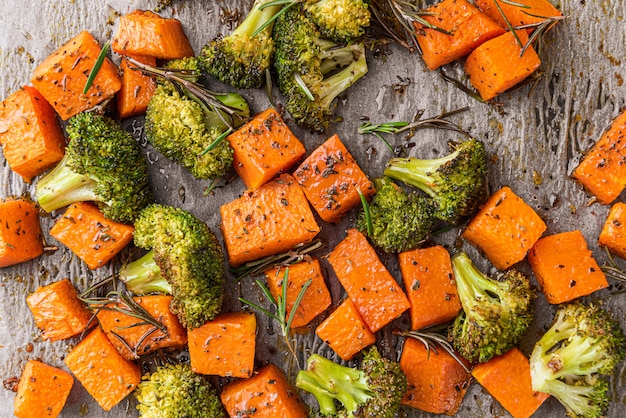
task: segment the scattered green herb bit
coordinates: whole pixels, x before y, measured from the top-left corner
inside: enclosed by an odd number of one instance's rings
[[[90,72],[82,93],[87,95],[88,90],[92,85],[96,77],[106,58],[110,46],[110,42],[108,40],[102,48],[92,69]]]

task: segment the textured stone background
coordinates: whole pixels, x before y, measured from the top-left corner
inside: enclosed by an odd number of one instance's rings
[[[332,134],[337,132],[370,177],[379,176],[391,154],[380,141],[357,134],[360,118],[367,117],[372,121],[409,120],[421,109],[426,117],[468,105],[471,109],[453,119],[485,143],[494,160],[490,168],[491,190],[508,185],[538,211],[548,225],[547,234],[581,228],[601,265],[606,258],[595,242],[609,207],[587,203],[591,197],[568,177],[582,155],[626,106],[626,51],[626,2],[603,0],[562,0],[556,4],[568,17],[547,35],[540,70],[544,76],[534,88],[525,87],[500,97],[503,112],[475,101],[426,70],[418,56],[393,47],[384,61],[369,55],[370,72],[338,103],[337,112],[344,122],[332,125],[325,134],[316,135],[293,128],[309,152]],[[6,97],[28,81],[36,65],[59,46],[85,28],[103,42],[113,35],[116,16],[141,8],[153,8],[153,0],[110,0],[106,2],[83,0],[1,0],[0,5],[0,98]],[[116,271],[120,261],[92,273],[65,248],[33,261],[0,271],[0,375],[2,380],[19,375],[27,359],[38,358],[55,366],[63,366],[63,358],[75,341],[51,343],[41,340],[26,305],[25,296],[40,286],[69,276],[79,289]],[[124,125],[138,136],[150,162],[152,180],[160,202],[184,207],[217,230],[219,223],[218,206],[237,197],[245,189],[238,178],[213,196],[204,197],[202,191],[207,183],[194,180],[186,171],[160,157],[141,137],[141,119]],[[225,10],[247,10],[250,1],[186,1],[162,14],[178,17],[183,23],[196,51],[209,39],[232,30],[222,18]],[[274,362],[293,378],[298,368],[286,353],[275,326],[259,315],[257,363]],[[127,399],[106,415],[77,382],[62,416],[119,417],[136,416],[133,400]],[[458,417],[508,416],[504,409],[475,382],[469,389]],[[446,153],[448,140],[459,139],[455,133],[428,130],[418,132],[410,141],[416,143],[409,153],[428,158]],[[541,295],[537,300],[537,318],[521,347],[527,354],[555,312]],[[34,186],[26,184],[3,163],[0,169],[0,196],[34,194]],[[250,278],[239,285],[229,284],[225,309],[240,309],[238,295],[265,304]],[[346,235],[344,231],[355,223],[353,213],[337,226],[322,225],[322,236],[328,244],[318,255],[323,256]],[[612,288],[593,295],[605,299],[608,306],[625,326],[626,297]],[[312,332],[297,337],[301,363],[314,350],[331,355]],[[617,389],[609,416],[622,416],[626,395],[623,369],[612,382]],[[453,250],[463,248],[486,270],[489,265],[466,243],[459,248],[455,230],[434,240]],[[378,335],[384,353],[397,356],[401,344],[386,330]],[[267,96],[262,91],[243,91],[255,113],[268,106]],[[13,393],[0,389],[0,417],[12,416]],[[565,416],[555,399],[547,401],[536,415],[540,417]],[[323,262],[335,304],[342,294],[329,266]],[[58,244],[46,234],[60,212],[41,220],[49,244]],[[381,256],[395,276],[399,279],[395,257]],[[408,328],[408,319],[399,319],[394,326]],[[460,65],[446,67],[448,72],[460,74]],[[406,416],[415,417],[428,415],[406,410]],[[122,253],[122,258],[138,254],[130,249]],[[211,87],[217,90],[225,87],[213,81]],[[403,138],[389,138],[401,145]],[[525,262],[519,266],[528,273]]]

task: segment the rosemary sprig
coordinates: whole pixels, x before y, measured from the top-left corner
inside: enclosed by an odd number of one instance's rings
[[[606,275],[608,277],[618,282],[626,284],[626,272],[624,269],[620,269],[613,256],[607,247],[604,247],[606,254],[608,262],[607,264],[606,260],[601,269]]]
[[[87,95],[88,90],[92,85],[106,58],[111,42],[107,41],[102,48],[89,74],[85,85],[82,93]]]
[[[233,128],[231,127],[230,126],[227,130],[222,133],[214,140],[201,152],[200,152],[199,156],[202,156],[209,152],[219,145],[232,131],[233,133]]]
[[[260,6],[260,10],[270,7],[282,5],[282,9],[269,19],[260,26],[253,32],[252,37],[254,37],[264,30],[267,27],[273,23],[279,16],[283,14],[292,7],[302,2],[302,0],[272,0]]]
[[[215,97],[221,94],[211,91],[195,81],[200,74],[193,71],[187,70],[171,69],[155,67],[141,63],[134,59],[129,57],[127,60],[135,66],[131,69],[139,70],[148,75],[157,76],[162,78],[170,82],[180,94],[184,94],[191,99],[195,101],[208,111],[212,111],[216,113],[224,124],[230,128],[234,129],[234,119],[242,116],[238,113],[238,109],[225,105]]]
[[[369,205],[366,198],[362,192],[361,191],[359,187],[357,187],[357,192],[360,198],[364,213],[366,221],[367,233],[368,236],[372,237],[374,233],[370,210]]]
[[[453,85],[462,91],[470,97],[475,100],[481,103],[487,103],[482,98],[478,92],[468,87],[460,81],[446,74],[442,67],[439,70],[439,76],[445,81]]]
[[[536,42],[541,46],[541,40],[546,32],[555,24],[559,21],[563,20],[567,18],[567,16],[555,16],[545,18],[540,22],[518,26],[517,29],[523,29],[534,28],[527,42],[522,49],[520,56],[523,55],[527,48],[531,45]],[[527,13],[530,16],[537,17],[541,17],[543,16],[538,16]],[[539,53],[542,46],[537,47],[538,53]]]
[[[270,256],[254,261],[247,263],[237,268],[231,269],[231,273],[235,276],[235,281],[238,281],[249,275],[256,275],[266,270],[280,266],[287,266],[302,261],[308,257],[310,257],[310,253],[322,247],[323,243],[321,240],[317,239],[305,244],[300,244],[296,246],[291,250],[285,253]]]
[[[460,133],[469,137],[469,133],[456,124],[446,119],[457,114],[465,111],[469,109],[467,106],[453,111],[443,113],[437,116],[425,119],[419,119],[411,123],[405,121],[380,123],[376,124],[369,122],[362,123],[358,129],[358,134],[373,134],[383,141],[393,153],[394,150],[386,139],[381,135],[388,132],[393,134],[416,129],[431,128],[447,130],[451,130]]]
[[[421,342],[426,348],[429,354],[431,350],[437,354],[437,346],[442,348],[460,364],[465,371],[469,374],[470,370],[460,356],[456,352],[446,338],[440,334],[433,332],[409,331],[395,331],[394,334],[401,336],[415,339]]]
[[[287,314],[287,300],[288,282],[289,268],[287,267],[285,271],[281,285],[281,294],[276,299],[264,283],[257,279],[256,282],[265,296],[275,308],[275,313],[243,298],[239,296],[239,301],[265,314],[279,323],[281,330],[281,335],[284,339],[289,350],[298,364],[299,364],[297,356],[295,352],[293,341],[288,337],[292,322],[305,294],[312,281],[311,279],[306,281],[300,290],[291,308],[289,314]]]

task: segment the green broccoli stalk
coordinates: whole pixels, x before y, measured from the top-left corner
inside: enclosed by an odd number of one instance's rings
[[[312,354],[307,361],[307,369],[299,372],[296,379],[296,386],[312,394],[319,403],[321,415],[326,416],[353,417],[373,417],[392,418],[399,409],[400,402],[407,388],[407,380],[398,363],[382,358],[376,348],[372,347],[364,356],[359,368],[352,368],[340,365],[317,354]],[[339,407],[335,401],[340,402]]]
[[[111,119],[91,112],[84,112],[73,117],[68,121],[67,132],[69,139],[64,157],[53,169],[39,180],[36,186],[36,194],[38,203],[47,213],[76,202],[85,201],[93,201],[97,203],[104,216],[116,222],[132,223],[142,209],[152,202],[153,198],[148,181],[147,164],[135,139]]]
[[[207,225],[185,210],[168,206],[153,204],[144,209],[135,223],[134,244],[149,251],[145,256],[127,265],[121,270],[120,279],[125,280],[132,293],[144,294],[156,291],[173,294],[170,310],[177,315],[182,325],[189,329],[195,328],[214,318],[220,311],[223,299],[225,270],[223,253],[217,238]],[[154,273],[157,265],[159,274]]]
[[[207,417],[218,418],[224,418],[228,417],[216,392],[205,377],[192,371],[190,366],[185,364],[159,366],[153,373],[144,375],[134,394],[138,402],[137,408],[142,418],[203,418]]]
[[[371,234],[368,227],[368,219],[365,211],[361,212],[357,220],[357,229],[366,234],[374,245],[382,249],[386,252],[400,252],[415,249],[428,238],[434,226],[434,209],[431,199],[415,194],[407,193],[387,178],[373,180],[377,191],[369,205],[369,216],[371,224]]]
[[[444,157],[429,160],[414,158],[392,158],[384,171],[385,175],[420,189],[436,201],[438,207],[436,214],[437,218],[449,223],[456,224],[463,218],[474,214],[487,197],[487,158],[484,145],[480,140],[470,139],[455,146],[453,152]]]
[[[266,75],[266,71],[270,66],[271,58],[274,52],[274,43],[271,36],[274,16],[281,10],[282,5],[265,5],[275,0],[255,0],[254,4],[244,20],[230,35],[222,38],[216,38],[203,47],[199,57],[204,71],[225,83],[239,89],[256,88],[261,86]]]
[[[277,83],[280,90],[286,99],[286,108],[297,124],[317,132],[322,132],[328,127],[332,113],[332,104],[336,97],[343,93],[368,71],[363,43],[354,42],[345,46],[323,38],[313,21],[308,18],[300,8],[290,8],[278,17],[274,26],[273,36],[276,46],[274,65],[278,76]]]
[[[349,41],[364,34],[365,30],[369,25],[371,16],[368,6],[368,1],[360,0],[303,0],[303,8],[307,14],[318,27],[320,31],[324,36],[337,41]]]
[[[588,305],[578,302],[559,307],[554,322],[536,344],[530,358],[532,390],[552,394],[562,403],[570,417],[602,417],[606,415],[609,401],[607,377],[613,374],[616,367],[624,358],[626,351],[626,342],[623,331],[610,314],[594,304]]]
[[[162,276],[161,271],[154,258],[154,250],[150,250],[145,255],[138,259],[129,263],[124,264],[118,273],[118,278],[125,283],[127,289],[131,292],[138,295],[143,295],[153,293],[159,293],[172,294],[172,288],[168,281]]]
[[[485,362],[495,356],[503,354],[517,344],[525,333],[533,319],[532,310],[532,300],[535,296],[528,280],[522,273],[510,268],[496,280],[479,271],[465,252],[459,252],[452,257],[452,265],[462,309],[449,330],[449,338],[460,355],[471,362]]]
[[[228,133],[243,122],[249,115],[249,106],[243,97],[234,93],[218,93],[209,91],[197,82],[200,72],[197,58],[190,57],[184,59],[171,61],[166,68],[157,68],[131,61],[146,73],[157,75],[167,80],[158,84],[148,106],[145,125],[146,136],[151,145],[166,157],[182,165],[197,179],[220,179],[233,164],[233,151],[228,142],[224,140]]]

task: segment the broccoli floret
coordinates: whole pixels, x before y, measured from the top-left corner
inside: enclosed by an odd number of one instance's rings
[[[530,358],[532,390],[550,394],[555,397],[562,403],[570,417],[602,417],[606,415],[609,401],[609,387],[607,379],[614,371],[616,367],[624,358],[626,351],[626,342],[623,331],[610,314],[595,304],[587,305],[580,302],[560,306],[552,325],[535,345]]]
[[[163,155],[187,168],[196,179],[217,179],[222,177],[233,164],[233,151],[228,141],[224,140],[224,133],[228,128],[237,126],[242,121],[236,116],[245,117],[249,116],[248,104],[243,97],[234,93],[217,94],[206,91],[196,84],[179,84],[178,86],[167,81],[163,81],[157,87],[150,101],[146,114],[145,130],[148,141]],[[189,58],[169,64],[170,77],[177,74],[175,70],[184,70],[190,73],[185,78],[195,81],[193,74],[199,74],[196,58]],[[225,106],[232,111],[232,115],[215,106],[210,107],[202,100],[205,99]]]
[[[428,160],[413,158],[392,158],[384,171],[385,175],[420,189],[434,199],[438,206],[436,213],[437,218],[456,225],[463,218],[474,214],[487,197],[487,158],[484,145],[480,140],[471,139],[455,146],[453,152],[444,157]]]
[[[527,330],[533,318],[532,311],[532,299],[536,296],[526,276],[513,269],[509,269],[496,279],[488,276],[477,269],[465,252],[459,252],[452,257],[454,275],[462,308],[449,331],[449,337],[458,353],[471,362],[485,362],[495,356],[503,354],[517,344]]]
[[[137,408],[141,418],[204,418],[208,417],[217,418],[223,418],[227,417],[219,397],[216,392],[205,377],[192,371],[189,365],[182,364],[159,366],[154,372],[143,377],[134,394],[138,402]]]
[[[67,128],[68,142],[65,155],[55,168],[41,178],[36,185],[36,195],[39,204],[47,213],[76,202],[85,201],[93,201],[97,203],[104,216],[116,222],[132,223],[144,207],[153,202],[153,198],[148,181],[147,164],[135,139],[110,118],[90,112],[85,112],[72,117],[68,122]]]
[[[270,66],[271,58],[274,52],[274,42],[271,36],[273,24],[271,21],[280,10],[283,5],[274,5],[266,6],[271,0],[256,0],[243,22],[228,36],[214,39],[202,48],[200,58],[204,71],[221,81],[234,87],[242,89],[260,87],[265,79],[266,71]],[[264,24],[268,25],[256,33]]]
[[[170,293],[174,296],[169,309],[177,315],[183,326],[189,329],[195,328],[214,318],[220,311],[223,299],[225,270],[222,249],[215,235],[206,224],[183,209],[157,204],[153,204],[144,209],[135,223],[134,242],[137,246],[151,251],[143,257],[123,267],[119,276],[131,291],[138,294],[144,294],[156,291]]]
[[[376,348],[372,347],[364,356],[359,368],[352,368],[340,365],[317,354],[312,354],[307,361],[307,369],[299,372],[296,379],[296,386],[312,394],[318,400],[321,416],[354,417],[366,417],[393,418],[400,406],[400,402],[408,386],[406,377],[398,363],[382,358]],[[335,401],[339,401],[341,405],[337,405]]]
[[[323,39],[321,34],[312,20],[308,18],[300,8],[292,7],[278,17],[274,26],[273,36],[276,44],[274,64],[278,77],[277,82],[279,89],[286,99],[286,108],[297,124],[317,132],[323,132],[328,126],[332,113],[331,105],[335,98],[346,90],[368,71],[363,44],[358,42],[342,45],[327,39]]]
[[[431,199],[415,194],[407,193],[387,178],[373,180],[377,191],[369,205],[369,212],[373,234],[369,235],[367,217],[364,211],[360,212],[357,222],[357,229],[366,234],[375,245],[387,252],[400,252],[417,248],[430,234],[434,226],[434,208]]]
[[[368,6],[368,1],[360,0],[304,0],[303,7],[308,15],[318,27],[324,36],[338,41],[348,41],[364,34],[365,30],[370,24],[370,12]]]

